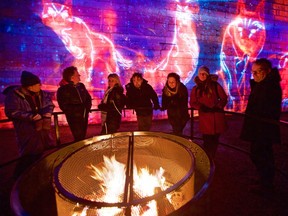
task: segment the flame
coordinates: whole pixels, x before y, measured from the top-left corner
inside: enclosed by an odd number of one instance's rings
[[[115,155],[110,158],[106,157],[108,156],[103,156],[104,161],[103,164],[100,168],[95,166],[92,163],[88,168],[92,170],[93,173],[92,178],[99,182],[99,185],[102,191],[96,195],[89,195],[89,199],[98,201],[111,203],[118,202],[122,202],[125,184],[126,174],[126,166],[116,160]],[[165,184],[164,170],[161,166],[153,175],[148,168],[142,168],[138,169],[136,165],[134,165],[133,172],[133,188],[135,195],[141,198],[154,195],[155,194],[155,190],[159,189],[164,190],[168,188],[168,184]],[[139,215],[143,216],[150,215],[157,215],[157,202],[154,200],[146,204],[146,206],[133,206],[131,210],[131,215]],[[103,208],[96,211],[100,215],[116,215],[122,212],[123,210],[116,207],[111,208]]]

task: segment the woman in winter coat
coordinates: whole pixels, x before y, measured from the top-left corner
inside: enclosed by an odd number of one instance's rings
[[[162,110],[167,110],[168,118],[168,120],[172,127],[173,131],[174,134],[182,136],[183,130],[186,124],[189,119],[188,106],[188,91],[186,87],[183,83],[180,82],[180,77],[178,74],[174,73],[169,73],[167,77],[167,80],[165,85],[162,91]]]
[[[121,82],[118,75],[116,74],[110,74],[108,77],[108,87],[106,91],[105,92],[104,97],[98,107],[101,111],[102,128],[101,133],[102,134],[108,134],[117,132],[117,131],[120,127],[121,119],[122,115],[122,111],[125,105],[125,99],[124,90],[121,84]]]
[[[39,77],[27,71],[23,71],[21,77],[21,86],[11,86],[4,90],[4,94],[6,95],[5,102],[5,113],[8,118],[12,120],[16,133],[19,154],[21,158],[15,169],[14,177],[16,177],[33,162],[39,158],[44,151],[54,146],[54,143],[51,137],[50,131],[51,123],[51,118],[54,107],[52,100],[52,94],[46,91],[41,90],[41,83]]]
[[[63,74],[63,78],[57,91],[57,99],[60,109],[64,112],[69,126],[74,138],[74,141],[84,140],[86,135],[87,130],[89,113],[92,105],[92,101],[91,97],[84,84],[80,82],[80,75],[76,67],[71,66],[64,69]]]
[[[190,99],[190,106],[195,109],[199,111],[199,129],[203,136],[203,142],[204,148],[208,154],[213,158],[215,155],[219,141],[219,137],[221,133],[225,131],[227,127],[226,123],[225,118],[224,108],[227,103],[227,95],[221,85],[217,81],[218,77],[215,75],[210,75],[210,71],[208,67],[202,65],[198,70],[198,76],[196,76],[194,80],[196,84],[193,88],[191,92]]]

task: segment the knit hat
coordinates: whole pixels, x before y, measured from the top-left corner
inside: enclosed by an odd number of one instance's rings
[[[22,86],[26,87],[41,83],[41,82],[38,76],[35,75],[30,72],[26,71],[22,71],[21,78],[21,82]]]

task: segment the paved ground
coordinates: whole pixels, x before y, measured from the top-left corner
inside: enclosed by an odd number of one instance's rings
[[[256,176],[255,169],[249,158],[249,154],[246,152],[249,148],[249,144],[238,139],[242,122],[242,117],[229,115],[227,117],[229,126],[229,130],[221,136],[221,144],[218,149],[215,160],[216,169],[212,184],[201,200],[197,204],[197,210],[193,209],[193,214],[189,210],[185,215],[189,216],[196,215],[221,216],[219,215],[252,216],[267,216],[284,216],[288,215],[288,209],[287,205],[288,201],[288,138],[288,126],[281,127],[282,135],[282,144],[274,146],[276,165],[278,169],[275,180],[275,192],[268,197],[253,193],[248,191],[249,186],[252,182],[252,178]],[[0,129],[0,182],[0,216],[8,216],[13,215],[9,206],[9,195],[14,182],[11,177],[15,164],[10,160],[17,158],[17,153],[14,133],[13,129]],[[152,131],[172,132],[167,120],[159,120],[154,122]],[[60,128],[61,141],[63,144],[73,141],[68,127],[64,126]],[[122,123],[120,131],[134,131],[137,127],[135,121]],[[100,130],[99,125],[91,125],[88,130],[87,137],[91,137],[99,134]],[[196,118],[194,126],[194,134],[193,141],[201,145],[200,135],[197,129],[198,123]],[[185,136],[190,136],[190,124],[187,124],[185,131]],[[283,120],[288,120],[287,115],[283,115]]]

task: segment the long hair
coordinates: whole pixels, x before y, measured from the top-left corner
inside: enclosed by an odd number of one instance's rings
[[[122,87],[121,80],[120,82],[120,77],[115,73],[111,74],[108,75],[108,80],[110,78],[114,78],[116,80],[117,84],[117,85]]]

